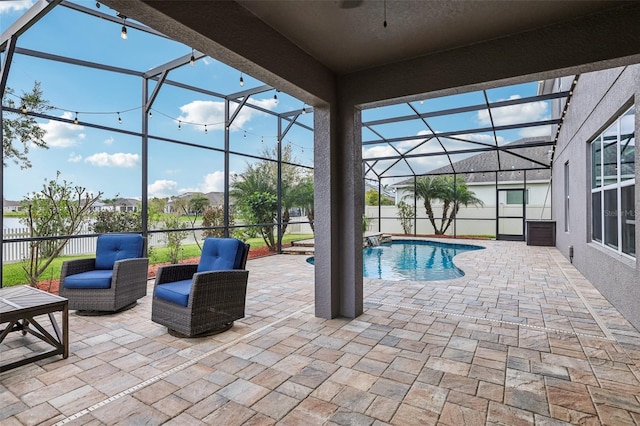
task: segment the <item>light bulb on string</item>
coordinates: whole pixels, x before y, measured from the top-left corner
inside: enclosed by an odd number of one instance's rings
[[[302,114],[306,114],[307,110],[306,112],[306,104],[303,104],[302,113]]]
[[[148,115],[150,119],[154,117],[153,116],[152,111],[149,111]]]
[[[178,130],[181,130],[181,122],[182,121],[178,120]]]
[[[247,138],[247,134],[245,129],[243,137],[245,140]]]
[[[242,88],[244,85],[244,81],[242,73],[240,75],[239,83]]]
[[[21,108],[21,112],[26,115],[28,112],[27,108],[25,103],[22,103]]]
[[[277,94],[278,91],[276,90],[275,94],[274,92],[274,96],[273,98],[276,104],[278,103],[278,99]]]
[[[76,111],[75,116],[73,123],[77,125],[79,123],[78,118],[78,114]]]
[[[190,66],[194,67],[195,63],[194,48],[193,50],[192,48],[192,53],[190,59]]]
[[[128,37],[126,25],[126,17],[123,17],[123,23],[121,31],[121,38],[125,41]]]
[[[121,124],[123,123],[121,122],[123,122],[119,112],[117,113],[118,117],[118,123]]]
[[[204,126],[204,133],[207,134],[208,134],[208,131],[206,123]]]
[[[387,26],[386,6],[386,0],[383,1],[384,12],[384,16],[383,27],[386,28]]]

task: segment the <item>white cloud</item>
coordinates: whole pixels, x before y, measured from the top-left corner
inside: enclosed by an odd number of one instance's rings
[[[543,120],[547,114],[548,104],[544,101],[539,101],[496,108],[491,109],[491,115],[496,126]],[[481,110],[477,112],[477,120],[483,125],[491,125],[491,118],[487,110]],[[511,95],[508,100],[518,99],[522,98],[518,95]]]
[[[105,152],[94,154],[86,158],[85,162],[101,167],[109,167],[130,168],[136,166],[140,158],[139,154],[127,153],[119,153],[109,154]]]
[[[155,197],[162,198],[177,194],[175,193],[178,186],[177,182],[170,180],[156,180],[148,186],[148,193],[149,197]]]
[[[552,137],[551,130],[551,125],[546,126],[540,126],[524,128],[518,132],[520,137]]]
[[[114,138],[110,136],[110,137],[104,140],[104,143],[107,145],[112,145],[114,141]]]
[[[35,5],[35,0],[11,0],[7,1],[0,1],[0,14],[11,12],[19,12],[24,11],[30,8],[34,3]]]
[[[201,192],[205,193],[212,192],[222,192],[224,189],[224,171],[215,171],[204,176],[203,181],[195,186],[191,187],[186,187],[178,189],[178,193],[193,192]],[[231,171],[229,176],[233,176],[236,172]]]
[[[225,106],[224,102],[197,100],[179,107],[182,113],[177,119],[187,123],[191,123],[208,124],[208,130],[220,130],[224,129],[224,112]],[[262,115],[263,113],[254,109],[244,106],[236,117],[230,130],[240,130],[252,117]],[[278,103],[273,99],[263,99],[261,100],[249,99],[248,103],[261,107],[265,109],[272,110]],[[233,114],[234,110],[230,112]]]
[[[48,146],[62,148],[73,146],[86,137],[86,134],[82,133],[84,126],[80,125],[65,123],[51,120],[48,122],[40,125],[46,132],[44,139]],[[72,119],[73,117],[71,112],[64,112],[60,117],[67,119]]]
[[[206,175],[204,181],[201,185],[201,191],[206,193],[211,192],[222,192],[224,189],[224,171],[216,171]]]
[[[81,161],[82,159],[82,155],[73,153],[72,152],[69,156],[67,161],[71,163],[77,163]]]

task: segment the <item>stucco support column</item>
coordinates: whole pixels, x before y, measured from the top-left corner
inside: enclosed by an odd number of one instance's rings
[[[318,106],[314,106],[314,133],[315,227],[315,315],[324,318],[345,317],[354,318],[363,313],[362,238],[362,218],[364,203],[362,172],[361,137],[361,112],[352,106],[339,108]]]

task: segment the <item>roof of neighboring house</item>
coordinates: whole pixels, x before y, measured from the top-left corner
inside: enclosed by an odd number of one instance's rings
[[[18,201],[14,201],[3,199],[3,207],[20,206],[21,204],[22,203]]]
[[[129,206],[137,206],[141,201],[136,199],[130,198],[119,198],[111,202],[107,203],[107,205],[111,205],[120,206],[124,205]]]
[[[519,169],[528,169],[542,166],[535,162],[550,165],[549,146],[533,146],[528,148],[521,148],[496,152],[484,152],[453,163],[453,167],[449,165],[430,171],[428,175],[452,174],[457,170],[469,170],[473,173],[462,173],[458,174],[468,183],[496,182],[495,170],[499,170],[499,180],[506,181],[515,181],[522,180],[523,176]],[[549,180],[551,176],[551,169],[527,170],[527,180]],[[511,145],[523,145],[534,142],[546,141],[549,139],[529,137],[520,139],[500,147],[507,147]],[[397,183],[393,186],[405,185],[412,182],[414,178],[410,178]],[[515,155],[508,153],[512,151]],[[525,159],[519,156],[527,157]]]

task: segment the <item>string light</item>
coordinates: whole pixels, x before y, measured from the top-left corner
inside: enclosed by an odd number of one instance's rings
[[[148,115],[150,119],[153,118],[153,115],[151,111],[149,111]]]
[[[306,104],[303,104],[302,113],[302,114],[306,114],[307,110],[306,112]]]
[[[274,94],[274,97],[273,98],[276,104],[278,103],[278,99],[277,94],[278,90],[276,90]]]
[[[182,121],[178,120],[178,130],[181,130],[181,122]]]
[[[386,28],[387,26],[386,6],[386,0],[383,1],[384,13],[384,18],[383,27]]]
[[[244,86],[244,82],[243,75],[241,72],[240,76],[239,83],[242,88]]]
[[[26,115],[28,112],[27,108],[25,103],[22,103],[21,110],[22,113]]]
[[[125,41],[128,37],[126,25],[126,20],[127,18],[123,16],[123,23],[121,31],[121,38]]]
[[[194,48],[193,50],[192,48],[192,53],[190,59],[190,66],[194,67],[195,63]]]
[[[208,134],[208,131],[206,123],[204,126],[204,133],[207,134]]]
[[[75,116],[73,123],[77,125],[79,123],[78,118],[78,114],[76,111]]]
[[[247,137],[247,133],[245,129],[243,137],[245,140]]]
[[[122,119],[119,112],[117,112],[118,119],[118,123],[121,124],[122,124]]]

